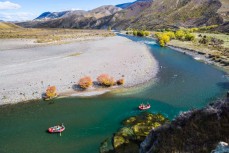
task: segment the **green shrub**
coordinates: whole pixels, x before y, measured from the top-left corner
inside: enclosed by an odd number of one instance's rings
[[[199,41],[199,43],[204,44],[209,44],[211,40],[211,37],[203,36]]]
[[[132,31],[128,31],[127,30],[126,34],[130,35],[134,33]]]
[[[134,37],[135,36],[137,36],[137,31],[135,29],[133,32]]]
[[[141,30],[142,31],[137,31],[137,36],[138,36],[142,37],[145,36],[145,32]]]
[[[193,41],[195,39],[195,35],[194,35],[190,33],[186,33],[185,36],[185,40],[189,41]]]
[[[145,36],[149,36],[150,34],[150,32],[148,31],[144,31],[145,35]]]

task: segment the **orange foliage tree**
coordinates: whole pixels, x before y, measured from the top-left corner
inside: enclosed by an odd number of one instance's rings
[[[46,91],[46,95],[47,97],[52,98],[56,96],[57,94],[56,87],[54,86],[49,86]]]
[[[110,76],[107,74],[101,74],[97,79],[98,83],[105,86],[112,86],[116,83],[115,82],[114,78]]]
[[[78,83],[81,88],[86,89],[90,87],[90,85],[91,87],[93,83],[91,77],[87,76],[84,77],[79,80],[79,83]]]

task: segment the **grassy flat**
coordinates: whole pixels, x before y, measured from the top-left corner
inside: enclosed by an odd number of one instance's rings
[[[2,22],[0,22],[0,30],[5,29],[14,29],[21,28],[21,27],[16,25],[12,23]]]
[[[87,30],[67,29],[46,29],[26,28],[7,28],[8,22],[7,24],[1,23],[0,26],[1,27],[0,30],[0,39],[20,38],[29,39],[36,39],[36,42],[39,43],[45,43],[57,41],[72,39],[81,39],[87,37],[103,37],[115,35],[111,32],[106,30]]]

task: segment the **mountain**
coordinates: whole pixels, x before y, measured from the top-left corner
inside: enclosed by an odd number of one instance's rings
[[[172,28],[185,27],[193,27],[207,25],[217,24],[221,24],[225,22],[229,15],[229,2],[226,0],[152,0],[154,1],[137,2],[133,4],[124,10],[115,14],[115,15],[110,17],[110,19],[107,19],[108,23],[106,23],[116,29],[124,29],[129,27],[139,29],[145,28],[150,29]]]
[[[114,6],[103,6],[90,11],[81,12],[82,13],[78,14],[79,12],[58,12],[51,13],[47,12],[37,19],[33,21],[28,22],[18,23],[18,25],[26,27],[33,27],[42,28],[46,27],[53,28],[77,28],[100,29],[106,28],[109,26],[117,30],[129,28],[155,30],[155,29],[174,28],[176,29],[180,27],[195,27],[207,25],[215,25],[213,24],[224,25],[218,29],[222,31],[227,30],[228,24],[226,24],[229,20],[229,0],[139,0],[132,3],[121,4]],[[44,20],[40,20],[41,17]]]
[[[123,9],[110,5],[105,5],[89,11],[85,11],[79,10],[74,11],[56,12],[46,12],[42,14],[34,20],[33,21],[18,23],[17,24],[22,26],[24,27],[35,28],[33,27],[40,28],[91,28],[97,24],[95,22],[101,18],[115,14],[117,12],[122,10]]]
[[[226,22],[222,24],[218,27],[214,30],[216,31],[223,32],[225,33],[229,33],[229,21]]]
[[[86,13],[86,11],[80,10],[76,10],[74,11],[70,11],[56,12],[45,12],[43,13],[34,20],[45,20],[58,18],[66,16],[71,14],[75,14],[82,15]]]

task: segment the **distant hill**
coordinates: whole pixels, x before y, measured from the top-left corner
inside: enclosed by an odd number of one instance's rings
[[[24,27],[28,27],[47,28],[91,28],[94,23],[95,22],[99,19],[108,16],[115,14],[117,12],[122,10],[123,9],[110,5],[105,5],[89,11],[85,11],[79,10],[74,11],[56,12],[46,12],[42,14],[34,20],[33,21],[18,23],[17,24]]]
[[[70,11],[56,12],[45,12],[40,15],[40,16],[35,19],[36,20],[43,20],[54,19],[70,15],[72,14],[83,15],[87,12],[86,11],[80,10],[76,10],[74,11]]]
[[[100,7],[90,11],[76,11],[54,12],[52,13],[48,12],[44,13],[37,18],[33,21],[20,23],[17,24],[24,27],[54,28],[76,28],[99,29],[103,29],[109,26],[117,30],[129,28],[142,29],[149,29],[147,30],[156,29],[172,28],[187,27],[195,27],[207,25],[215,25],[213,24],[224,25],[218,29],[221,31],[227,30],[228,24],[226,24],[229,20],[229,0],[138,0],[131,3],[127,3],[121,4],[114,6],[109,5]]]
[[[0,22],[0,29],[10,29],[21,28],[21,27],[12,23],[4,22]]]

